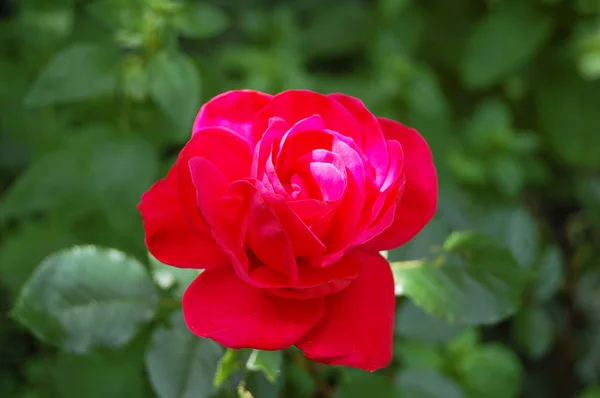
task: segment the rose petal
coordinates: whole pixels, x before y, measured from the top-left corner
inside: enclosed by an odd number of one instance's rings
[[[359,123],[362,130],[362,137],[361,144],[362,150],[375,170],[376,176],[376,185],[380,187],[387,174],[388,164],[388,154],[384,135],[376,118],[365,106],[361,100],[341,93],[328,94],[330,98],[334,99],[344,106],[354,117]]]
[[[271,293],[282,297],[297,298],[305,299],[323,296],[339,292],[348,286],[352,280],[358,277],[362,264],[353,260],[352,256],[345,256],[338,261],[323,269],[318,269],[307,264],[306,260],[298,263],[299,279],[297,286],[293,286],[276,289],[268,289]]]
[[[281,118],[292,124],[316,114],[321,116],[324,121],[327,128],[341,133],[353,139],[360,139],[362,134],[359,124],[349,111],[337,101],[324,95],[306,90],[289,90],[274,96],[265,108],[257,114],[252,126],[253,136],[261,136],[263,132],[267,130],[269,118],[276,116]]]
[[[334,365],[350,366],[370,371],[375,371],[388,365],[392,357],[392,352],[395,300],[393,276],[388,262],[379,254],[353,250],[345,256],[352,256],[352,260],[362,263],[361,274],[346,289],[325,298],[325,312],[321,321],[297,345],[309,359]]]
[[[252,153],[247,142],[230,130],[219,127],[201,128],[188,142],[180,153],[177,162],[179,195],[181,199],[184,213],[196,229],[205,223],[199,211],[196,196],[197,190],[202,191],[208,189],[198,180],[195,187],[192,181],[189,163],[191,158],[200,157],[207,159],[219,172],[229,182],[249,176],[252,159]],[[206,179],[206,185],[214,183]]]
[[[166,178],[157,182],[146,192],[142,196],[141,202],[138,206],[143,220],[146,245],[153,256],[163,263],[184,268],[209,268],[228,263],[228,258],[215,243],[206,224],[199,225],[203,233],[192,228],[185,216],[182,209],[177,188],[177,180],[176,171],[174,166],[169,172]]]
[[[387,139],[396,140],[401,144],[404,155],[404,172],[406,180],[402,196],[398,198],[393,224],[383,232],[362,246],[365,250],[378,251],[392,249],[400,246],[414,237],[431,219],[436,212],[438,197],[438,185],[437,176],[431,152],[424,138],[415,130],[407,127],[397,122],[382,118],[378,118]]]
[[[250,90],[240,90],[236,91],[229,91],[215,97],[202,106],[195,120],[193,130],[193,134],[197,133],[200,128],[218,126],[227,128],[232,130],[242,137],[253,147],[261,136],[252,137],[252,130],[251,125],[254,118],[269,102],[273,96],[261,92]]]
[[[230,348],[251,348],[267,350],[278,350],[286,348],[296,343],[321,319],[323,312],[323,298],[302,300],[286,299],[271,295],[240,280],[230,267],[220,267],[202,273],[188,288],[183,297],[183,309],[186,322],[191,331],[198,336],[212,339]]]

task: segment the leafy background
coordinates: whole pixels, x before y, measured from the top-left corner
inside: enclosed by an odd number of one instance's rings
[[[213,0],[200,1],[156,0],[3,0],[0,11],[0,398],[59,398],[324,397],[347,398],[371,396],[421,398],[600,397],[600,115],[600,2],[596,0]],[[136,205],[142,192],[164,174],[189,136],[191,123],[200,104],[222,91],[247,87],[273,93],[290,88],[307,88],[322,92],[342,92],[360,97],[375,114],[400,120],[419,129],[432,146],[441,181],[439,210],[433,222],[412,242],[387,254],[394,267],[399,298],[393,365],[375,374],[311,363],[292,348],[284,353],[224,350],[214,342],[194,338],[184,326],[177,298],[195,274],[177,272],[148,258]]]

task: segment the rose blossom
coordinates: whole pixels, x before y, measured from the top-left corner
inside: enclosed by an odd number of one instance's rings
[[[205,269],[187,289],[183,298],[183,310],[188,327],[196,335],[212,339],[228,347],[277,350],[296,345],[312,360],[373,371],[386,366],[391,360],[395,305],[394,284],[390,266],[378,252],[400,246],[417,234],[433,216],[437,205],[437,176],[428,145],[417,131],[392,120],[374,117],[358,99],[341,94],[324,95],[304,90],[286,91],[274,96],[250,90],[228,92],[215,97],[202,107],[194,123],[193,134],[165,179],[159,181],[143,195],[140,205],[148,249],[161,262],[177,267]]]

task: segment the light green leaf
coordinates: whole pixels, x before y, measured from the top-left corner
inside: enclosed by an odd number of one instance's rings
[[[512,2],[500,5],[484,17],[471,33],[466,45],[466,52],[461,65],[461,73],[463,81],[471,88],[480,89],[488,87],[496,83],[532,58],[550,36],[552,26],[551,19],[535,8],[530,3],[520,2]]]
[[[396,380],[396,384],[401,393],[402,398],[462,398],[465,396],[460,387],[455,382],[436,371],[432,370],[405,370],[399,374]]]
[[[200,274],[201,270],[174,267],[162,263],[155,258],[152,254],[148,253],[149,262],[151,267],[152,274],[155,281],[158,286],[164,289],[169,289],[174,287],[178,297],[182,297],[184,292],[194,279]]]
[[[253,371],[262,371],[267,379],[271,382],[275,382],[278,375],[281,371],[282,362],[283,360],[282,351],[275,351],[253,350],[252,351],[246,363],[246,369]]]
[[[223,351],[221,347],[211,340],[197,337],[187,328],[182,312],[176,312],[171,317],[171,328],[161,327],[155,330],[152,336],[151,342],[145,356],[146,366],[151,383],[155,391],[160,398],[201,398],[208,397],[214,392],[213,377],[217,368],[217,364],[222,355]]]
[[[159,52],[152,59],[149,66],[150,80],[150,91],[153,98],[158,105],[175,123],[179,127],[185,127],[185,131],[190,130],[199,107],[200,95],[200,80],[198,72],[192,60],[186,55],[182,53]]]
[[[461,359],[456,365],[456,370],[462,382],[462,386],[469,395],[475,397],[498,398],[513,398],[518,396],[521,389],[522,374],[523,370],[519,361],[515,354],[507,348],[497,344],[490,344],[470,352]]]
[[[32,331],[38,338],[73,352],[85,352],[90,348],[99,346],[112,347],[122,346],[132,339],[141,325],[153,318],[157,300],[156,290],[149,275],[141,263],[114,249],[104,249],[91,246],[80,246],[59,252],[46,258],[34,273],[22,290],[13,312],[13,316]]]
[[[213,37],[218,35],[225,31],[230,25],[230,19],[226,13],[217,7],[204,3],[190,3],[174,16],[172,22],[176,29],[183,35],[192,38],[200,39]]]
[[[95,44],[76,43],[57,53],[39,76],[29,91],[25,99],[25,104],[29,106],[41,106],[99,97],[108,96],[114,93],[117,83],[116,56],[113,51]]]
[[[514,337],[518,343],[533,360],[538,359],[544,356],[552,346],[555,332],[553,322],[551,316],[544,308],[539,307],[535,307],[520,311],[515,318],[513,325],[513,333]]]
[[[524,272],[515,260],[509,250],[490,237],[482,234],[465,232],[452,234],[444,244],[444,254],[437,260],[420,260],[408,262],[396,262],[392,263],[397,293],[410,297],[416,304],[432,314],[449,322],[471,325],[493,323],[513,314],[519,306],[524,287],[525,277]]]

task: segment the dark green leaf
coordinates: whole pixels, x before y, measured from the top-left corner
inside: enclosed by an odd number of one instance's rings
[[[396,383],[401,393],[402,398],[464,398],[465,396],[460,387],[455,382],[436,371],[430,370],[404,370],[397,378]]]
[[[220,9],[207,3],[191,3],[185,7],[173,17],[173,23],[176,29],[183,35],[188,37],[201,39],[216,36],[220,34],[228,28],[230,24],[230,18]]]
[[[464,388],[469,395],[475,397],[498,398],[512,398],[517,397],[521,389],[522,369],[520,362],[514,353],[501,345],[491,344],[470,352],[461,359],[456,366]]]
[[[535,307],[520,311],[515,318],[513,326],[513,333],[516,340],[528,355],[531,359],[538,359],[544,356],[552,346],[555,332],[553,322],[551,316],[544,308],[539,307]]]
[[[145,378],[143,362],[143,351],[145,347],[146,339],[144,339],[117,351],[105,351],[83,355],[72,354],[64,351],[60,352],[53,370],[55,382],[62,398],[102,398],[113,397],[146,398],[150,392]]]
[[[541,258],[536,265],[536,272],[534,296],[538,301],[546,301],[556,294],[564,282],[563,256],[559,247],[553,246],[545,250]]]
[[[341,384],[336,391],[334,398],[363,398],[367,396],[394,398],[399,398],[399,392],[395,390],[392,384],[387,381],[384,377],[378,374],[365,372],[363,371],[351,370],[346,381]]]
[[[524,272],[515,260],[509,250],[488,236],[475,233],[453,233],[444,244],[445,253],[438,261],[421,260],[402,263],[398,262],[392,264],[397,290],[408,296],[419,306],[446,321],[469,325],[493,323],[513,314],[517,309],[520,303],[525,281]]]
[[[29,91],[25,100],[26,105],[35,106],[40,106],[106,96],[114,93],[117,81],[116,60],[115,54],[110,50],[98,45],[78,43],[74,44],[58,53],[50,62],[42,72]]]
[[[81,166],[86,161],[79,152],[68,150],[60,150],[48,154],[30,164],[26,170],[20,175],[18,180],[3,195],[0,202],[0,217],[5,219],[10,217],[21,216],[37,211],[46,210],[67,202],[70,198],[77,197],[82,189],[80,183],[84,183],[87,177],[86,168]]]
[[[597,116],[597,111],[600,104],[600,82],[587,82],[577,76],[572,69],[558,71],[552,70],[539,86],[536,97],[536,101],[540,126],[545,132],[554,153],[565,163],[574,166],[594,168],[600,168],[600,156],[597,150],[600,145],[600,120]]]
[[[56,226],[45,224],[32,224],[23,224],[20,229],[11,235],[7,236],[0,247],[0,280],[2,284],[12,295],[16,297],[21,288],[30,276],[38,264],[47,256],[57,250],[73,245],[77,243],[77,239],[68,232]]]
[[[466,52],[461,65],[461,72],[463,80],[468,86],[476,89],[485,88],[497,82],[530,60],[550,36],[552,24],[550,19],[529,3],[519,2],[507,2],[507,5],[501,5],[485,16],[472,32],[466,45]]]
[[[59,252],[44,260],[23,288],[13,311],[13,316],[26,326],[39,338],[74,352],[84,352],[95,346],[118,347],[124,345],[134,337],[140,325],[150,320],[153,316],[157,300],[156,290],[149,275],[141,263],[114,249],[103,249],[92,246],[82,246]]]
[[[221,347],[211,340],[197,337],[187,328],[182,312],[176,312],[171,316],[171,328],[159,327],[153,334],[151,343],[146,354],[146,366],[152,386],[160,398],[200,398],[209,397],[214,390],[213,377],[217,368],[217,364],[222,355],[223,351]]]
[[[92,191],[95,199],[103,210],[115,229],[125,231],[139,221],[139,214],[135,209],[140,200],[141,194],[150,187],[155,178],[158,167],[158,160],[153,148],[145,140],[137,138],[120,140],[104,140],[95,145],[90,160],[90,178],[93,182]]]
[[[152,59],[149,66],[150,80],[150,91],[154,100],[175,123],[179,127],[185,127],[186,131],[190,130],[196,113],[198,110],[200,98],[200,79],[193,61],[186,55],[182,53],[159,52]]]
[[[394,357],[398,359],[401,365],[402,369],[409,369],[428,370],[430,369],[437,370],[442,368],[444,360],[440,349],[436,346],[424,343],[414,340],[408,340],[404,339],[394,344]]]
[[[258,397],[263,398],[279,398],[283,383],[284,377],[279,377],[274,382],[268,379],[265,373],[261,372],[251,372],[245,375],[245,388],[256,398]]]

